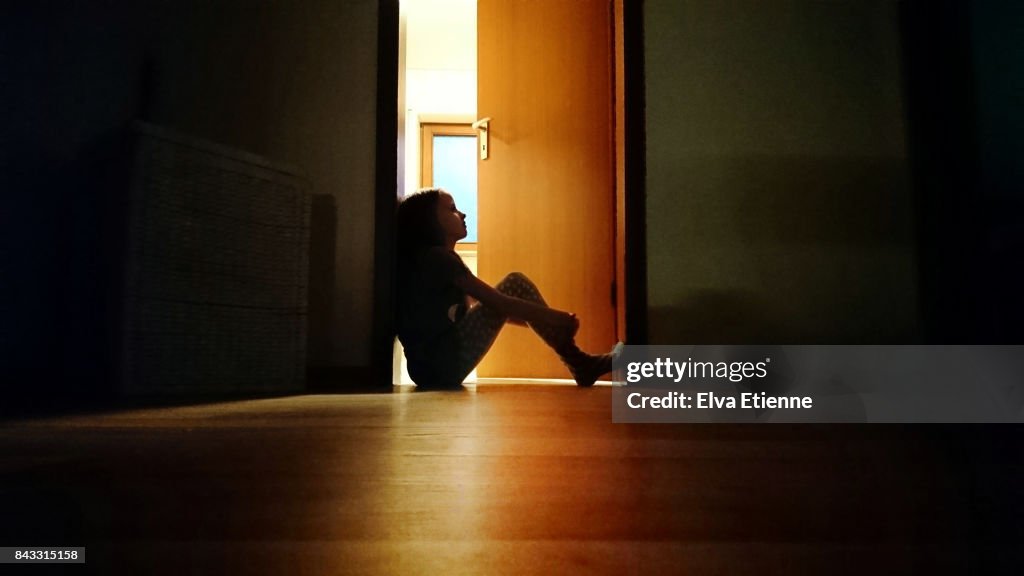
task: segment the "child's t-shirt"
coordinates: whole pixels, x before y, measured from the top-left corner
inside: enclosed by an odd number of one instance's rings
[[[400,258],[397,277],[398,295],[398,314],[397,323],[398,335],[407,352],[429,351],[435,345],[450,337],[454,331],[454,324],[466,313],[466,294],[454,284],[457,278],[471,273],[456,253],[443,247],[420,248],[411,258]]]

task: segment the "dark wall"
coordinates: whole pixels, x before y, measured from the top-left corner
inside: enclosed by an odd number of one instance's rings
[[[913,162],[920,248],[922,309],[926,322],[929,341],[947,343],[1019,343],[1024,340],[1024,308],[1019,294],[1024,293],[1024,280],[1019,263],[1024,247],[1024,232],[1019,223],[1024,210],[1024,147],[1021,142],[1024,114],[1020,104],[1024,95],[1024,8],[1019,3],[996,0],[965,2],[945,1],[903,3],[901,16],[905,50],[911,158]]]
[[[1024,228],[1021,224],[1024,217],[1024,4],[1008,0],[972,2],[971,33],[973,50],[972,58],[975,74],[979,163],[976,188],[986,209],[982,222],[987,250],[985,274],[980,275],[980,298],[983,305],[978,312],[985,318],[978,340],[1024,343],[1024,267],[1020,263],[1024,257]]]
[[[333,235],[315,256],[332,268],[316,277],[333,285],[316,287],[310,363],[318,366],[367,366],[370,342],[360,336],[371,329],[377,5],[373,0],[306,0],[297,2],[110,0],[102,2],[21,2],[5,4],[0,22],[0,53],[4,57],[2,254],[3,284],[3,370],[9,410],[21,403],[75,402],[111,394],[117,377],[116,343],[121,230],[120,203],[129,173],[122,153],[131,121],[141,119],[296,167],[307,179],[312,193],[330,196],[334,201],[318,203],[337,212],[320,221],[333,222]]]
[[[912,194],[905,142],[898,8],[894,0],[823,2],[812,0],[717,2],[645,0],[647,176],[647,264],[650,340],[659,343],[882,343],[915,339],[919,331],[918,297]]]
[[[126,3],[19,3],[8,7],[2,20],[5,90],[3,155],[5,160],[3,194],[4,292],[3,351],[7,410],[21,410],[20,403],[35,401],[41,405],[110,392],[114,367],[111,318],[116,307],[111,290],[117,262],[115,224],[110,189],[125,126],[140,113],[145,30],[139,25],[141,14]]]
[[[1004,0],[958,1],[875,0],[822,2],[813,0],[719,2],[644,0],[647,159],[647,265],[650,341],[669,343],[783,342],[788,343],[1019,342],[1024,334],[1020,256],[1024,234],[1019,224],[1024,186],[1021,148],[1024,21],[1020,4]]]

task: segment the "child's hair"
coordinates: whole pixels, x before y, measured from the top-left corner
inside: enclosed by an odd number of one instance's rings
[[[404,198],[398,206],[397,215],[397,252],[400,257],[410,257],[416,248],[445,245],[445,238],[437,218],[437,208],[442,190],[438,188],[426,188],[418,191]]]

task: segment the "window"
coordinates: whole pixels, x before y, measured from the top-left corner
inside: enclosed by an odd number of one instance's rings
[[[475,244],[478,238],[477,187],[477,140],[475,131],[469,124],[423,124],[421,130],[421,187],[442,187],[453,197],[459,210],[467,214],[467,237],[458,244]]]

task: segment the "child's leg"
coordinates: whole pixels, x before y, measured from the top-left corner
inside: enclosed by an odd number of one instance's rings
[[[517,272],[509,273],[496,287],[497,290],[507,295],[546,306],[547,304],[536,285],[525,275]],[[575,347],[573,340],[577,328],[554,328],[546,325],[529,323],[530,328],[561,356],[570,347]]]
[[[476,366],[492,345],[506,321],[506,317],[502,315],[493,309],[477,304],[471,308],[456,325],[456,332],[459,343],[459,351],[455,369],[457,378],[460,383]]]
[[[578,325],[569,328],[559,329],[544,325],[529,323],[530,327],[557,353],[578,384],[582,386],[591,386],[602,375],[611,371],[613,359],[619,346],[610,353],[595,356],[586,353],[579,349],[574,340]],[[511,273],[496,287],[500,292],[543,305],[547,305],[536,286],[529,278],[520,273]]]
[[[476,366],[492,345],[507,318],[496,311],[481,305],[473,307],[456,326],[461,346],[458,362],[458,376],[463,379]],[[585,368],[584,386],[593,382],[589,375],[595,370],[603,370],[604,364],[608,363],[609,368],[600,374],[610,371],[610,360],[606,362],[600,357],[591,356],[581,351],[574,343],[575,328],[558,329],[549,326],[528,324],[559,355],[576,378],[581,366]],[[495,288],[504,294],[546,306],[547,305],[534,283],[522,273],[513,272],[506,276]]]

